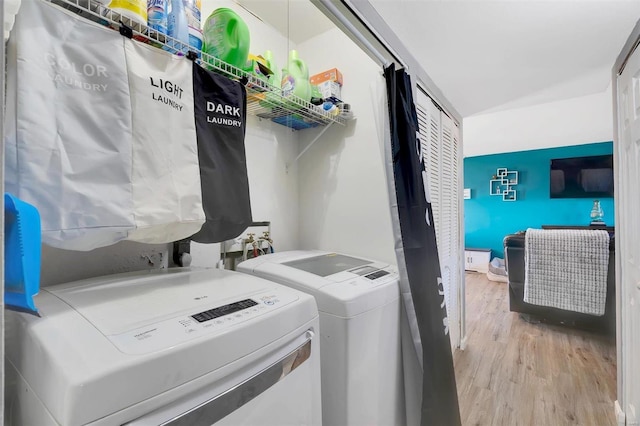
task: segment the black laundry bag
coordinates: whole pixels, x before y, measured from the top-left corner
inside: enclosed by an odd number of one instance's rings
[[[207,70],[194,63],[193,68],[194,101],[195,119],[203,203],[206,220],[200,231],[191,237],[193,241],[204,243],[213,243],[235,238],[251,224],[252,220],[244,140],[246,127],[246,91],[243,85],[228,78]]]

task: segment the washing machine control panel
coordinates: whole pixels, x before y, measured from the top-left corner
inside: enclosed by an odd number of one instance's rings
[[[251,299],[244,300],[229,304],[218,307],[205,311],[199,313],[191,316],[195,320],[200,323],[212,320],[223,316],[230,315],[239,311],[242,311],[257,305],[259,303]]]
[[[367,265],[347,271],[352,274],[358,275],[358,277],[349,279],[347,282],[352,286],[358,287],[360,286],[369,288],[384,284],[398,279],[398,276],[396,272],[388,267],[386,268],[381,268]]]
[[[373,272],[363,276],[370,280],[375,280],[384,276],[389,275],[389,272],[383,270],[380,270]]]
[[[265,315],[295,301],[299,298],[292,293],[275,290],[220,305],[213,306],[209,309],[180,316],[142,327],[117,335],[107,336],[120,351],[129,354],[143,354],[164,349],[195,338],[212,333],[220,333],[241,323],[253,320],[260,316]]]

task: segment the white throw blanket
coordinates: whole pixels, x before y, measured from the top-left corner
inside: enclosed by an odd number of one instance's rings
[[[603,230],[552,230],[528,229],[525,238],[525,279],[524,302],[532,304],[546,306],[600,316],[604,314],[605,310],[609,253],[609,234]]]

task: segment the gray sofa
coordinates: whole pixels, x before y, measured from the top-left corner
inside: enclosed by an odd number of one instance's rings
[[[549,307],[534,305],[524,302],[525,261],[524,256],[525,233],[519,233],[506,236],[503,241],[505,254],[506,267],[508,274],[509,300],[510,311],[517,312],[530,315],[532,319],[547,323],[568,325],[615,335],[615,245],[613,236],[610,241],[610,254],[609,259],[605,313],[603,316],[596,316]]]

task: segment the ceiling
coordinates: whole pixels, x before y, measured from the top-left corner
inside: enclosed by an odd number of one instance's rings
[[[368,0],[399,37],[450,102],[463,117],[549,102],[603,92],[609,85],[613,63],[640,16],[640,0],[502,0],[498,1],[476,0]],[[301,43],[332,28],[333,24],[308,0],[234,0],[297,44]]]
[[[325,32],[330,29],[336,26],[325,16],[308,0],[234,0],[240,5],[262,21],[271,26],[294,43],[299,44]]]
[[[463,1],[369,0],[381,16],[396,33],[420,63],[434,82],[463,117],[593,94],[603,92],[609,85],[613,63],[640,16],[640,1],[594,0],[527,1],[523,0],[497,1],[469,0]]]

